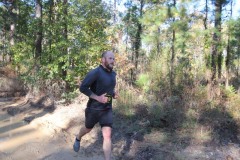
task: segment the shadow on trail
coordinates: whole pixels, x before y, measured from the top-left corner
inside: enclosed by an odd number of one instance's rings
[[[209,146],[216,147],[226,146],[230,143],[238,144],[239,125],[227,111],[222,107],[212,108],[206,104],[200,108],[189,107],[188,103],[183,101],[180,97],[174,96],[160,105],[152,106],[147,106],[143,104],[140,104],[136,106],[132,106],[134,110],[133,114],[122,112],[122,106],[113,107],[114,119],[112,134],[112,142],[113,154],[116,160],[167,160],[190,159],[209,159],[205,156],[209,156],[209,158],[216,159],[216,155],[208,154],[214,152],[213,150],[199,150],[203,154],[193,153],[194,147],[195,145],[205,147]],[[96,155],[103,155],[102,146],[103,139],[99,124],[97,125],[97,132],[95,137],[90,137],[94,139],[85,146],[81,146],[81,152],[90,157]],[[206,131],[210,133],[210,139],[200,139],[196,133],[201,132],[198,126],[203,126],[210,129]],[[76,123],[76,119],[69,122],[68,128],[63,129],[67,132],[77,126],[78,130],[84,123],[84,121]],[[72,137],[73,140],[76,137]]]
[[[222,108],[208,109],[200,111],[199,117],[189,117],[189,108],[183,106],[187,106],[180,101],[182,100],[177,98],[171,102],[168,102],[162,107],[161,112],[165,114],[156,117],[142,108],[150,106],[136,106],[135,114],[127,116],[116,110],[114,113],[114,121],[112,137],[113,149],[113,153],[116,160],[151,160],[175,160],[189,158],[190,154],[194,158],[204,159],[210,152],[209,150],[203,151],[201,155],[194,153],[187,149],[189,147],[193,147],[195,143],[202,146],[216,146],[218,147],[225,146],[231,143],[239,144],[239,140],[238,138],[239,132],[238,130],[239,126],[229,113]],[[194,126],[196,125],[201,125],[210,128],[210,139],[203,141],[197,137],[196,133],[201,131]],[[97,141],[84,149],[91,152],[91,149],[97,146],[100,151],[103,149],[101,148],[102,142],[102,136],[99,130]],[[151,138],[155,140],[150,141],[147,137],[152,134],[156,136]],[[210,155],[210,157],[214,159],[216,155]],[[181,154],[185,152],[185,156]],[[161,106],[155,106],[156,108]]]
[[[72,150],[68,149],[62,149],[58,150],[58,151],[45,156],[40,160],[57,160],[59,159],[64,160],[104,160],[104,159],[103,155],[87,155],[84,153],[80,151],[79,153],[74,153]]]
[[[210,126],[212,130],[211,134],[212,138],[212,142],[219,145],[225,146],[231,143],[239,144],[239,142],[240,142],[238,138],[239,132],[239,125],[228,112],[226,112],[224,107],[218,106],[220,107],[209,109],[205,109],[202,113],[199,120],[199,123],[205,125]]]
[[[177,99],[170,102],[163,106],[161,111],[165,113],[161,116],[155,117],[148,111],[149,106],[140,105],[135,107],[135,113],[131,115],[127,115],[121,112],[121,107],[115,107],[113,110],[114,116],[114,120],[112,134],[112,142],[113,154],[116,160],[142,160],[173,159],[171,160],[178,159],[172,151],[167,150],[172,147],[169,143],[174,143],[181,144],[181,148],[185,148],[190,144],[191,140],[187,135],[185,136],[179,135],[179,130],[186,119],[185,112],[179,99]],[[86,147],[82,145],[81,149],[85,154],[90,156],[94,153],[103,154],[102,147],[103,139],[102,134],[100,129],[99,129],[95,141]],[[160,132],[164,136],[159,136],[153,137],[157,140],[154,143],[153,141],[149,142],[146,138],[149,134]],[[74,127],[73,122],[69,122],[69,127],[63,130],[67,131]],[[161,107],[159,106],[153,106],[156,107]],[[99,125],[95,126],[99,127]]]
[[[41,117],[48,113],[52,113],[55,109],[55,107],[53,103],[46,102],[46,97],[41,97],[38,101],[32,102],[26,101],[28,102],[23,101],[19,102],[20,103],[15,102],[13,98],[1,98],[0,101],[1,103],[0,108],[3,113],[1,113],[0,125],[1,124],[2,124],[0,128],[0,134],[6,133],[18,128],[26,125],[36,118]]]

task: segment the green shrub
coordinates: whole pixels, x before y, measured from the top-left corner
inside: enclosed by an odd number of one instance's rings
[[[137,86],[141,88],[144,92],[148,92],[150,88],[150,84],[151,82],[150,78],[148,74],[140,74],[136,82]]]
[[[136,94],[134,94],[134,92],[130,90],[126,90],[124,89],[120,91],[119,96],[119,97],[116,102],[117,110],[117,112],[123,115],[128,116],[132,116],[134,114],[134,110],[133,107],[135,104],[137,100],[136,98],[137,98]]]
[[[235,90],[234,86],[230,85],[228,87],[222,86],[221,85],[221,89],[223,96],[223,97],[230,98],[228,97],[233,97],[236,93],[236,88]]]

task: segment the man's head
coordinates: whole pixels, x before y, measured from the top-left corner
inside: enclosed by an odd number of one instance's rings
[[[106,51],[102,53],[102,57],[101,62],[102,62],[102,66],[110,71],[113,69],[114,64],[115,60],[114,53],[111,51]]]

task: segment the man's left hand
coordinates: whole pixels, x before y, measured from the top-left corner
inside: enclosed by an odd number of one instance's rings
[[[113,98],[116,99],[119,97],[119,93],[117,92],[115,92]]]

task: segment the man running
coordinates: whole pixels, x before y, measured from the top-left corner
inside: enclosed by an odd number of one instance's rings
[[[89,98],[85,112],[85,126],[80,129],[79,133],[76,137],[73,147],[74,151],[77,152],[79,151],[81,138],[86,134],[90,132],[95,125],[98,121],[102,129],[103,141],[103,148],[105,160],[110,160],[111,154],[111,133],[113,120],[112,109],[112,98],[117,98],[117,95],[114,90],[116,83],[116,74],[113,70],[115,59],[114,55],[112,51],[107,51],[102,53],[101,64],[96,68],[90,71],[85,78],[80,86],[80,91],[84,94],[89,97]]]

